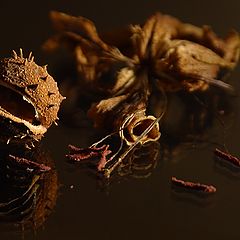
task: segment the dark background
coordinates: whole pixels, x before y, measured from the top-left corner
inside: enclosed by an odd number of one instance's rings
[[[240,199],[240,174],[232,174],[230,170],[219,171],[215,166],[214,156],[212,152],[213,146],[208,144],[180,150],[180,154],[174,154],[168,160],[158,165],[149,178],[143,179],[130,178],[113,183],[106,191],[99,188],[96,178],[79,168],[67,164],[64,157],[67,144],[72,143],[85,146],[91,143],[94,138],[94,130],[88,125],[76,128],[64,125],[60,120],[60,127],[53,127],[48,133],[43,142],[56,164],[60,183],[57,202],[56,206],[44,225],[35,231],[27,231],[23,233],[20,231],[0,232],[0,239],[60,239],[106,240],[111,239],[213,239],[240,239],[239,223],[240,207],[239,203]],[[21,46],[26,54],[32,50],[38,64],[49,64],[49,72],[53,74],[56,70],[51,66],[56,66],[54,56],[49,57],[41,49],[42,43],[53,33],[48,16],[49,10],[58,10],[74,15],[84,16],[94,21],[100,30],[108,30],[131,23],[140,23],[157,10],[179,18],[183,21],[198,25],[211,25],[220,36],[226,34],[229,29],[233,28],[240,31],[240,2],[235,0],[221,1],[203,0],[199,1],[175,0],[144,1],[139,0],[125,1],[95,1],[91,0],[83,1],[51,1],[43,0],[41,1],[0,1],[0,24],[1,28],[0,49],[1,58],[8,57],[13,49],[18,50]],[[206,131],[206,135],[212,136],[218,135],[213,139],[220,144],[225,143],[230,151],[240,157],[239,97],[232,99],[234,111],[226,120],[228,125],[224,141],[220,121],[214,120],[214,126]],[[170,178],[175,175],[186,179],[215,184],[218,189],[216,195],[206,200],[176,197],[171,191]],[[238,67],[231,76],[231,80],[238,90],[239,88],[240,72]]]

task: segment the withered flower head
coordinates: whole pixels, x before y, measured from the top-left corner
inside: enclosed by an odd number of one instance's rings
[[[98,33],[94,23],[83,17],[75,17],[59,12],[51,12],[50,16],[57,33],[44,44],[45,49],[51,51],[63,45],[70,49],[76,59],[77,71],[88,87],[105,93],[105,99],[93,104],[88,112],[88,116],[93,120],[96,127],[107,128],[119,133],[131,150],[136,144],[159,140],[160,135],[158,123],[165,110],[155,116],[148,116],[147,109],[151,95],[155,92],[162,92],[184,90],[189,92],[196,91],[205,91],[211,84],[231,91],[232,87],[223,81],[223,77],[236,66],[239,58],[240,40],[238,33],[233,31],[224,39],[218,37],[210,28],[205,26],[201,28],[193,25],[184,23],[173,17],[159,13],[154,14],[142,25],[132,25],[112,33]]]
[[[150,79],[154,78],[166,91],[175,91],[179,89],[185,89],[190,91],[201,90],[205,90],[209,84],[213,84],[228,87],[220,80],[227,71],[233,69],[239,58],[240,41],[239,34],[233,30],[223,39],[218,37],[209,26],[198,27],[190,24],[184,23],[174,17],[157,13],[153,15],[142,25],[131,25],[117,31],[98,34],[94,23],[83,17],[75,17],[59,12],[51,12],[50,16],[57,33],[45,43],[44,48],[50,51],[54,50],[62,45],[69,47],[75,56],[78,70],[81,75],[89,84],[95,81],[95,86],[102,87],[100,79],[105,76],[106,72],[113,71],[115,66],[121,63],[131,69],[135,75],[139,68],[147,68]],[[115,78],[114,84],[117,84],[121,79]]]
[[[94,120],[96,126],[101,125],[99,122],[110,124],[107,120],[110,116],[116,115],[124,121],[125,118],[140,109],[144,111],[148,103],[148,98],[154,88],[158,87],[165,91],[176,91],[182,89],[189,91],[205,90],[211,85],[216,85],[231,91],[231,86],[221,80],[225,74],[235,66],[238,60],[240,43],[239,35],[234,31],[230,32],[228,36],[224,39],[219,38],[209,27],[205,26],[201,28],[193,25],[184,23],[173,17],[159,13],[154,14],[142,25],[131,25],[113,33],[106,33],[98,34],[94,23],[83,17],[75,17],[59,12],[51,12],[50,16],[57,33],[45,43],[44,48],[50,51],[62,45],[66,46],[72,51],[76,58],[77,70],[88,85],[103,91],[108,94],[109,97],[93,105],[89,112],[89,116]],[[137,102],[133,99],[135,94],[141,92],[142,99]],[[112,82],[106,77],[106,73],[113,73]],[[135,106],[129,107],[125,105],[135,104]],[[119,125],[112,121],[114,126]],[[130,134],[134,129],[130,129]],[[146,118],[146,122],[149,117],[145,116]],[[124,111],[118,110],[124,108]]]
[[[34,57],[30,54],[28,58],[24,58],[21,49],[18,56],[14,50],[13,53],[13,57],[9,58],[5,58],[0,61],[0,118],[1,140],[7,143],[11,142],[12,143],[16,142],[21,143],[32,142],[40,139],[51,125],[54,122],[58,119],[57,114],[61,103],[64,98],[61,95],[58,90],[57,84],[52,77],[48,74],[46,66],[38,66],[34,61]]]

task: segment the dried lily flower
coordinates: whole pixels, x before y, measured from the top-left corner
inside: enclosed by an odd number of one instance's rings
[[[102,34],[102,39],[98,34],[94,24],[88,19],[81,17],[75,17],[59,12],[51,12],[50,16],[54,26],[58,33],[44,44],[44,48],[51,51],[64,44],[70,48],[76,57],[78,71],[89,84],[93,83],[101,88],[101,81],[99,81],[107,72],[112,71],[114,66],[122,64],[129,69],[136,75],[137,70],[146,68],[150,79],[153,78],[166,90],[176,90],[184,88],[190,91],[199,90],[205,90],[209,84],[219,85],[225,87],[230,87],[217,79],[222,78],[223,72],[234,68],[238,60],[240,43],[238,32],[231,31],[224,40],[216,36],[209,26],[205,26],[201,28],[193,25],[184,23],[173,17],[157,13],[152,16],[141,26],[140,25],[130,26],[124,30],[125,35],[120,37],[118,34]],[[126,82],[132,86],[137,85],[136,81],[132,81],[127,74],[118,74],[118,77],[114,81],[115,86],[120,84],[123,87]],[[111,86],[108,90],[112,90]]]
[[[162,118],[162,113],[157,118],[146,114],[149,98],[154,91],[162,92],[183,90],[190,91],[204,91],[212,84],[231,91],[231,86],[221,80],[227,73],[235,67],[239,57],[240,39],[238,34],[234,30],[224,39],[217,37],[210,27],[197,27],[193,25],[184,23],[173,17],[157,13],[152,16],[142,25],[129,26],[116,35],[107,33],[99,35],[93,22],[83,17],[75,17],[59,12],[51,12],[50,16],[57,33],[45,43],[44,48],[51,51],[62,45],[67,46],[75,56],[78,71],[88,88],[93,88],[105,93],[105,99],[92,105],[88,112],[89,117],[93,120],[96,127],[108,128],[112,131],[118,131],[121,137],[132,149],[136,144],[151,141],[156,141],[160,136],[158,121]],[[121,155],[118,162],[122,161]]]
[[[31,142],[31,143],[40,139],[51,125],[53,123],[58,119],[57,114],[61,103],[64,98],[61,95],[58,90],[57,84],[52,77],[48,74],[46,66],[41,67],[34,62],[34,58],[30,52],[29,58],[24,58],[22,51],[20,48],[20,56],[13,50],[13,57],[9,58],[5,58],[0,61],[0,118],[1,140],[8,144],[9,142],[14,143],[24,143]]]

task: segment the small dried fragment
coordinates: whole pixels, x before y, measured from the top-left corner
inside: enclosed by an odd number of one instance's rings
[[[37,173],[42,173],[47,172],[51,170],[51,167],[47,166],[46,165],[31,161],[27,159],[19,157],[13,155],[9,155],[9,160],[13,162],[17,165],[21,167],[26,168],[27,171]]]
[[[40,140],[50,126],[58,119],[57,115],[61,103],[64,98],[59,92],[57,84],[52,77],[48,74],[46,66],[38,66],[34,61],[34,59],[31,54],[26,58],[23,57],[22,49],[19,56],[14,50],[13,53],[13,57],[9,58],[5,58],[0,61],[0,121],[1,141],[8,143],[26,143]]]
[[[101,147],[97,147],[93,146],[88,148],[79,148],[72,145],[70,145],[68,146],[71,153],[66,155],[66,157],[73,161],[79,162],[85,160],[90,160],[94,158],[94,157],[98,157],[99,159],[97,165],[98,172],[99,171],[101,171],[105,166],[107,162],[107,160],[106,156],[110,154],[111,154],[112,151],[108,149],[109,147],[109,145],[102,145]]]
[[[214,152],[216,156],[221,157],[219,158],[223,159],[237,167],[240,167],[240,159],[234,156],[229,153],[227,153],[217,148],[216,148]]]
[[[172,185],[188,190],[197,191],[195,192],[204,193],[214,193],[216,192],[216,188],[214,186],[210,185],[203,184],[201,183],[196,183],[182,180],[175,178],[177,177],[172,177],[171,181],[172,183]]]

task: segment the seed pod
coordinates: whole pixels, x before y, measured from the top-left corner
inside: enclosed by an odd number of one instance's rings
[[[153,123],[156,118],[154,116],[150,115],[146,116],[145,110],[143,110],[138,112],[130,118],[123,122],[121,128],[123,128],[120,132],[120,137],[125,141],[127,145],[130,145],[137,141],[138,137]],[[156,124],[149,133],[140,140],[140,143],[143,144],[149,142],[156,141],[160,138],[161,134],[159,130],[159,125],[157,122]]]
[[[52,77],[48,74],[46,66],[39,66],[34,62],[34,58],[30,53],[28,58],[24,58],[20,48],[20,55],[17,55],[15,51],[13,51],[13,57],[9,58],[5,58],[0,61],[0,125],[1,135],[0,140],[8,144],[9,142],[14,143],[24,143],[38,141],[44,134],[51,125],[54,122],[58,119],[57,115],[61,103],[64,98],[59,92],[57,84]]]

